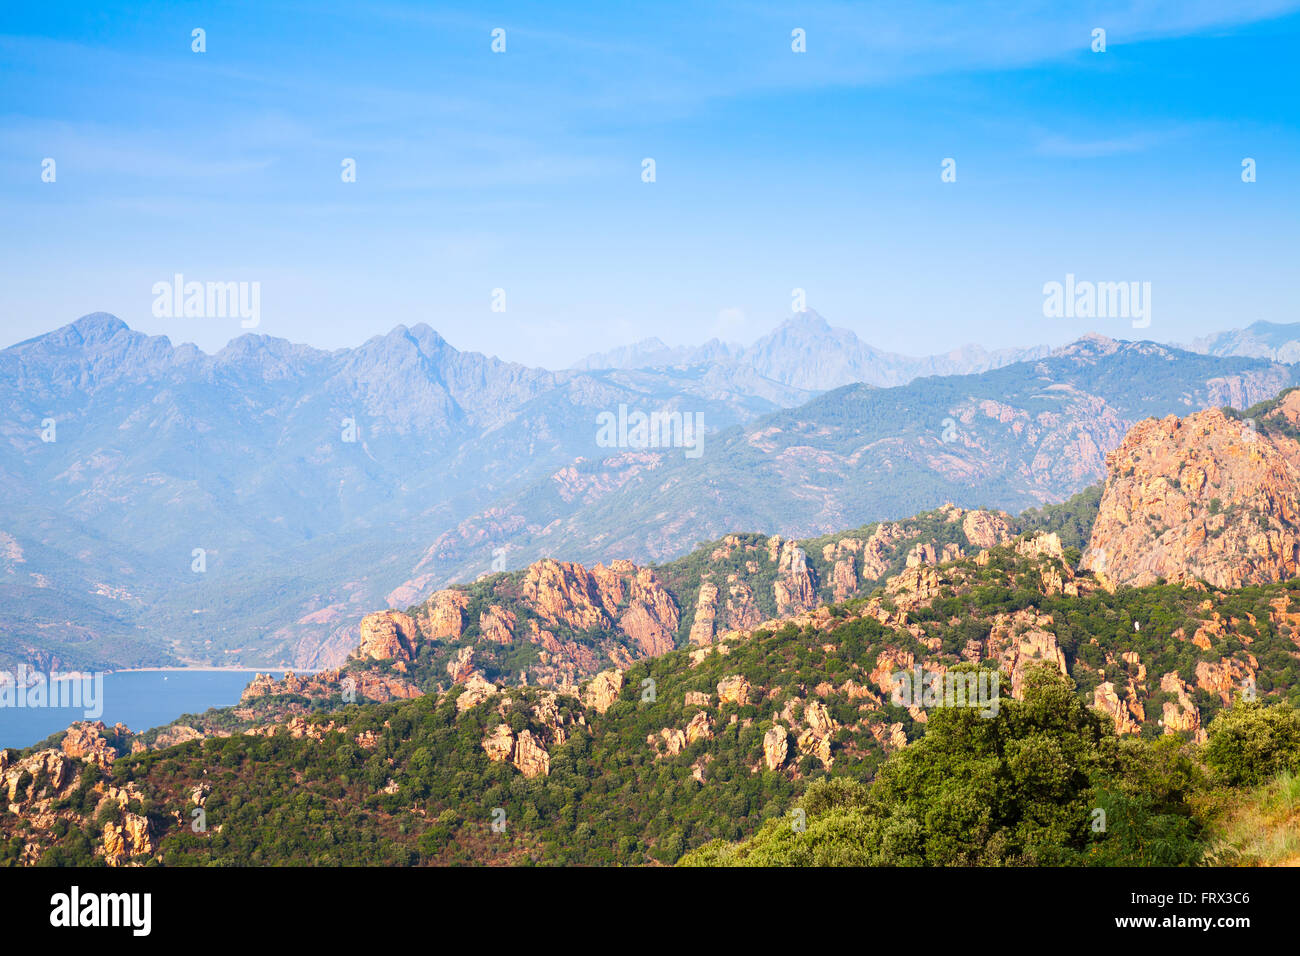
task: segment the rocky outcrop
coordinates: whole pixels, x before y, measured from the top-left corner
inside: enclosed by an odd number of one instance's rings
[[[547,559],[533,564],[527,568],[522,587],[522,599],[550,624],[565,624],[579,630],[593,629],[609,625],[610,621],[592,575],[582,565]]]
[[[182,724],[177,724],[169,727],[158,734],[154,741],[153,749],[163,749],[190,741],[204,739],[206,735],[191,726]]]
[[[862,558],[862,576],[864,581],[877,581],[885,575],[901,542],[906,539],[907,534],[900,524],[893,523],[880,524],[863,545]]]
[[[296,675],[289,671],[278,681],[265,674],[257,674],[241,694],[241,703],[248,703],[262,697],[281,695],[293,695],[311,698],[341,698],[350,690],[358,701],[365,699],[381,702],[420,697],[423,692],[413,683],[399,674],[385,673],[369,670],[352,670],[336,669],[309,675]],[[179,739],[172,742],[183,742]]]
[[[950,562],[958,559],[964,555],[959,545],[952,543],[937,546],[932,542],[919,542],[909,552],[906,558],[905,567],[910,568],[925,564],[933,565]]]
[[[1174,701],[1164,701],[1160,723],[1166,734],[1175,733],[1188,733],[1198,744],[1206,741],[1207,735],[1201,724],[1200,714],[1190,697],[1187,686],[1175,671],[1163,675],[1160,682],[1161,691],[1174,695]]]
[[[684,732],[687,746],[700,739],[708,739],[713,736],[712,727],[708,714],[704,710],[696,713],[686,727]]]
[[[717,603],[719,592],[716,586],[706,581],[700,585],[695,612],[689,634],[689,642],[696,646],[707,646],[712,644],[715,636],[715,623],[717,615]]]
[[[964,513],[961,520],[963,532],[972,546],[976,548],[986,549],[1007,543],[1012,535],[1008,516],[1002,512],[993,512],[982,510],[975,510]]]
[[[323,740],[327,734],[343,729],[332,720],[322,722],[308,719],[301,715],[290,718],[282,727],[292,739],[305,739],[319,742]],[[275,725],[271,725],[268,729],[272,734],[276,731]]]
[[[894,675],[899,672],[911,672],[916,661],[912,652],[893,647],[887,647],[878,654],[875,665],[869,676],[871,681],[888,697],[894,693]]]
[[[831,753],[833,735],[839,729],[839,725],[833,720],[824,704],[819,701],[814,701],[807,704],[804,711],[804,717],[807,727],[799,736],[797,742],[798,749],[802,753],[816,756],[827,769],[834,762]]]
[[[886,584],[886,593],[893,599],[900,610],[905,611],[928,605],[932,600],[941,595],[944,585],[949,582],[945,572],[929,564],[915,565],[889,579]]]
[[[735,574],[730,574],[727,579],[727,594],[725,626],[727,631],[755,628],[762,622],[763,617],[758,608],[753,591],[748,583]]]
[[[518,736],[514,744],[513,761],[516,768],[527,778],[549,775],[550,755],[546,749],[530,730],[524,729]]]
[[[676,602],[651,569],[635,566],[631,561],[613,561],[608,568],[598,564],[592,574],[608,614],[616,620],[618,628],[626,634],[644,657],[657,656],[673,649],[680,616]]]
[[[1107,460],[1109,475],[1082,567],[1113,585],[1148,585],[1162,578],[1171,582],[1204,581],[1213,586],[1231,588],[1289,579],[1300,572],[1300,444],[1277,432],[1232,418],[1217,408],[1180,418],[1149,419],[1134,426]],[[1264,419],[1278,418],[1293,426],[1300,416],[1300,392],[1292,392]]]
[[[832,597],[834,601],[840,602],[845,600],[856,592],[858,585],[855,558],[851,553],[838,559],[833,566],[831,577]]]
[[[422,696],[423,692],[410,681],[396,676],[377,674],[363,671],[353,674],[343,675],[326,683],[326,687],[338,694],[340,683],[350,677],[356,681],[356,693],[358,697],[378,702],[383,702],[402,699],[412,699]]]
[[[450,589],[437,592],[419,608],[415,620],[424,637],[433,640],[456,640],[463,634],[466,622],[465,615],[470,600],[467,592],[459,589]]]
[[[1024,677],[1027,667],[1046,663],[1056,668],[1062,675],[1067,674],[1066,659],[1052,631],[1053,621],[1050,615],[1041,615],[1030,608],[1010,615],[1002,614],[998,615],[985,642],[984,658],[997,660],[1000,669],[1011,678],[1011,694],[1016,699],[1022,699]]]
[[[815,608],[820,602],[812,569],[803,550],[793,541],[786,540],[781,546],[778,559],[777,576],[773,585],[774,596],[778,615],[784,617]],[[780,543],[780,537],[775,535],[771,540]]]
[[[711,645],[720,633],[755,627],[761,623],[763,616],[758,609],[752,587],[736,573],[731,573],[726,576],[725,589],[725,604],[721,603],[722,593],[718,586],[707,580],[702,582],[690,631],[689,640],[692,645],[706,647]]]
[[[241,693],[240,702],[243,703],[279,692],[279,683],[268,674],[256,673],[254,677]]]
[[[155,848],[152,838],[151,826],[147,818],[135,814],[124,813],[120,825],[110,822],[106,823],[103,830],[101,852],[109,866],[119,866],[132,857],[153,853]]]
[[[497,686],[486,680],[481,674],[475,673],[465,682],[463,692],[457,697],[456,704],[458,713],[462,713],[484,702],[498,691]]]
[[[460,683],[467,679],[474,670],[472,662],[473,654],[473,647],[465,646],[458,649],[447,663],[445,669],[453,683]]]
[[[649,734],[646,742],[656,750],[656,758],[664,755],[675,756],[681,753],[692,744],[699,740],[709,739],[713,738],[713,728],[708,713],[701,711],[695,714],[684,729],[664,728],[657,734]]]
[[[896,722],[888,725],[878,722],[873,722],[867,727],[872,736],[882,748],[888,752],[901,749],[907,745],[908,741],[901,722]]]
[[[132,732],[119,722],[110,732],[102,721],[90,722],[78,721],[69,726],[61,744],[63,752],[74,759],[91,761],[102,767],[107,767],[120,755],[129,749]]]
[[[716,688],[719,700],[719,706],[731,703],[744,706],[748,703],[751,685],[742,675],[732,675],[719,682]]]
[[[370,614],[363,618],[360,626],[361,640],[357,653],[358,657],[378,660],[393,659],[409,661],[414,659],[418,642],[418,633],[414,621],[407,614],[389,610]]]
[[[1252,656],[1252,664],[1248,665],[1232,658],[1223,658],[1217,663],[1202,661],[1197,663],[1195,671],[1198,687],[1212,694],[1217,695],[1225,706],[1230,706],[1235,696],[1242,695],[1248,681],[1253,681],[1256,675],[1257,665]]]
[[[517,618],[514,613],[498,605],[490,605],[480,616],[480,632],[485,640],[504,645],[513,643]]]
[[[778,770],[784,763],[788,753],[788,730],[780,724],[776,724],[765,733],[763,742],[764,760],[768,770]]]
[[[1061,561],[1065,560],[1064,550],[1058,534],[1054,532],[1048,533],[1040,531],[1015,542],[1013,550],[1020,556],[1032,558],[1046,558]]]
[[[549,775],[550,757],[544,736],[533,733],[530,729],[521,730],[516,737],[509,724],[503,722],[496,725],[484,735],[481,744],[490,761],[502,763],[510,762],[527,778]],[[554,700],[553,694],[549,701],[543,700],[533,709],[536,716],[540,710],[544,719],[549,709],[550,724],[547,729],[556,744],[562,744],[566,738],[557,712],[553,710]],[[503,712],[509,706],[503,705]]]
[[[24,801],[39,799],[42,793],[33,792],[36,781],[45,781],[47,796],[61,797],[76,781],[78,762],[60,751],[42,750],[11,763],[0,764],[0,780],[7,803],[20,806]],[[34,780],[25,793],[19,791],[19,784],[26,776],[30,776]]]
[[[622,688],[624,680],[622,671],[615,669],[610,669],[599,673],[592,679],[587,688],[584,697],[584,702],[598,713],[603,715],[618,697]]]
[[[1134,712],[1131,708],[1133,705],[1130,697],[1130,704],[1126,704],[1120,700],[1113,683],[1108,681],[1095,687],[1093,706],[1110,716],[1114,722],[1117,732],[1123,734],[1137,734],[1141,732],[1141,711]]]
[[[533,564],[527,569],[522,586],[522,599],[547,622],[554,625],[564,624],[577,630],[618,628],[628,637],[641,656],[660,654],[672,648],[680,616],[675,602],[650,568],[639,568],[629,561],[614,561],[607,567],[599,564],[589,572],[580,565],[547,559]]]
[[[531,564],[521,572],[490,577],[484,594],[461,587],[438,591],[412,612],[420,640],[446,643],[463,641],[470,632],[474,641],[454,649],[449,660],[438,658],[453,681],[466,680],[477,646],[487,645],[486,659],[493,656],[495,647],[529,642],[537,646],[537,653],[518,678],[526,683],[557,688],[571,687],[609,663],[624,668],[641,659],[666,653],[674,648],[681,614],[675,600],[653,569],[618,560],[587,569],[583,565],[548,558]],[[400,641],[387,636],[366,642],[376,646],[375,653],[397,652]],[[709,637],[708,610],[700,609],[697,642]],[[706,592],[703,605],[711,603]]]
[[[558,745],[564,744],[568,738],[568,731],[566,727],[567,719],[561,712],[557,696],[554,692],[546,691],[541,694],[537,702],[532,709],[532,717],[541,724],[545,726],[552,742]]]
[[[655,747],[657,757],[659,754],[660,740],[668,757],[675,756],[681,753],[687,746],[686,737],[684,731],[674,728],[663,728],[658,735],[648,735],[647,742]]]

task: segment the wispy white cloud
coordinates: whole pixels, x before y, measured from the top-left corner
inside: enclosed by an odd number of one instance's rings
[[[1059,133],[1053,133],[1040,138],[1034,150],[1041,155],[1068,158],[1101,158],[1120,155],[1142,153],[1161,146],[1189,134],[1194,129],[1190,125],[1159,130],[1137,130],[1118,135],[1099,138],[1074,137]]]

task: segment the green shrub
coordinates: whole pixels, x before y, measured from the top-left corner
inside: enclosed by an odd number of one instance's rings
[[[1221,711],[1210,724],[1205,755],[1206,761],[1226,783],[1232,786],[1258,785],[1272,778],[1283,770],[1300,771],[1300,714],[1286,707],[1238,700],[1232,708]]]

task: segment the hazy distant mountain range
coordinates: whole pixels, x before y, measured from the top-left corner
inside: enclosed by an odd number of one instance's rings
[[[0,352],[0,665],[79,667],[180,662],[313,665],[333,662],[354,645],[359,617],[381,605],[407,607],[438,586],[542,555],[662,559],[686,552],[698,540],[731,530],[809,534],[930,508],[944,501],[1014,508],[1063,497],[1099,477],[1102,458],[1137,418],[1267,398],[1292,381],[1292,370],[1276,362],[1089,338],[1063,350],[987,353],[975,347],[919,360],[881,353],[813,314],[798,315],[747,349],[716,344],[663,357],[644,344],[563,372],[537,369],[455,349],[427,326],[398,327],[353,349],[324,351],[261,335],[243,335],[215,355],[133,331],[113,316],[97,314]],[[597,418],[621,410],[701,415],[706,432],[701,458],[689,460],[679,448],[612,447],[598,440]]]
[[[721,432],[699,462],[672,451],[643,451],[571,468],[545,478],[436,539],[416,569],[460,567],[462,576],[472,574],[476,550],[487,544],[510,547],[511,566],[556,553],[587,562],[617,558],[666,560],[730,531],[753,531],[809,537],[870,520],[900,518],[943,503],[1017,510],[1063,499],[1100,479],[1106,456],[1135,421],[1222,405],[1244,407],[1274,395],[1296,378],[1290,367],[1260,360],[1204,356],[1149,342],[1130,344],[1090,335],[1043,358],[977,374],[918,379],[905,386],[880,390],[859,384],[833,390],[797,408],[779,411]]]
[[[588,356],[574,366],[579,369],[667,369],[707,365],[717,373],[725,370],[741,377],[749,370],[771,381],[810,392],[823,391],[858,382],[883,387],[901,385],[921,376],[976,373],[1048,355],[1049,346],[989,351],[972,344],[944,354],[918,358],[880,351],[861,341],[851,330],[832,328],[819,314],[809,311],[792,317],[748,348],[714,339],[701,346],[670,348],[656,337],[628,346]]]
[[[1242,329],[1218,333],[1195,340],[1188,346],[1190,350],[1206,354],[1225,356],[1229,355],[1266,358],[1290,364],[1300,361],[1300,323],[1287,323],[1283,324],[1260,321]]]

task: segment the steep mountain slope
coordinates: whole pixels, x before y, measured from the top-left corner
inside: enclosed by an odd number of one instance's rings
[[[850,386],[709,437],[700,459],[649,450],[596,462],[576,462],[435,539],[412,571],[426,586],[480,574],[492,549],[504,549],[512,566],[559,553],[581,561],[668,559],[737,528],[806,538],[866,521],[900,517],[948,500],[964,507],[994,507],[1012,510],[1065,498],[1103,477],[1105,455],[1117,447],[1126,429],[1142,418],[1229,404],[1242,407],[1273,395],[1292,381],[1291,369],[1257,360],[1200,356],[1150,343],[1121,343],[1092,336],[1054,353],[1051,357],[975,375],[927,378],[890,390]]]

